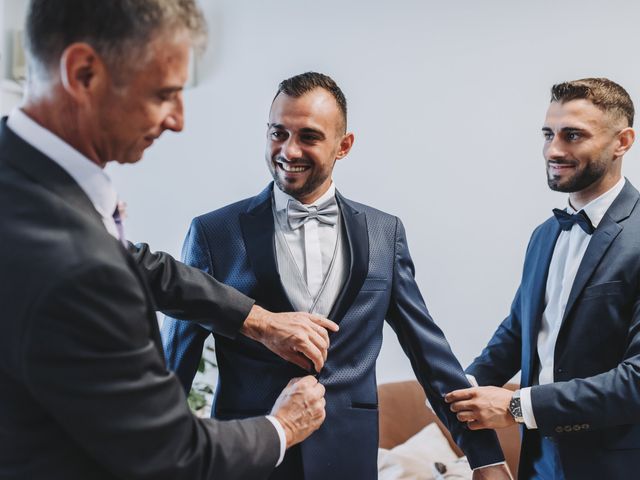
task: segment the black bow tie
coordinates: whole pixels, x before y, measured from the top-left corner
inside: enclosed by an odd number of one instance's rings
[[[581,210],[575,214],[571,214],[563,210],[557,209],[553,209],[553,212],[562,229],[566,231],[570,230],[576,222],[581,227],[583,231],[589,235],[593,233],[595,229],[589,218],[585,212]]]

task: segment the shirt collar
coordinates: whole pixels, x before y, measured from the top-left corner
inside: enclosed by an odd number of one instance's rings
[[[590,202],[582,208],[586,213],[594,228],[597,228],[605,214],[624,187],[626,181],[623,176],[612,188],[600,196]],[[568,201],[567,212],[572,214],[577,212]]]
[[[18,136],[56,163],[62,168],[74,179],[89,198],[97,212],[104,218],[111,218],[117,206],[117,194],[111,183],[109,176],[97,165],[88,158],[72,147],[59,137],[37,123],[33,120],[19,108],[14,108],[10,114],[6,125]]]
[[[274,183],[273,194],[276,211],[286,210],[289,200],[297,200],[284,192]],[[335,198],[336,191],[335,184],[332,182],[328,190],[320,197],[315,201],[310,204],[304,204],[308,206],[313,205],[319,207],[323,207],[326,205],[336,201]]]

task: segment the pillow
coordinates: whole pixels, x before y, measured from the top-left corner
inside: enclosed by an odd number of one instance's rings
[[[455,478],[460,479],[471,478],[471,472],[465,459],[459,459],[436,423],[431,423],[403,444],[397,446],[390,450],[379,449],[378,460],[379,480],[437,480],[449,478]],[[439,463],[446,469],[444,475],[439,475],[435,463]]]

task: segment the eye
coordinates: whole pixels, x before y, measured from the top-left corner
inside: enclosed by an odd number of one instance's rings
[[[548,131],[544,131],[543,133],[543,137],[545,141],[551,141],[553,138],[553,133]]]
[[[566,136],[567,140],[570,141],[574,141],[578,140],[582,137],[580,133],[578,132],[568,132]]]
[[[283,131],[277,130],[275,130],[270,132],[270,138],[272,138],[274,140],[281,140],[285,138],[285,134]]]
[[[309,134],[305,134],[300,137],[303,142],[306,143],[310,144],[318,142],[320,139],[317,135]]]
[[[157,94],[158,99],[162,102],[168,102],[173,101],[177,99],[179,94],[177,91],[162,91]]]

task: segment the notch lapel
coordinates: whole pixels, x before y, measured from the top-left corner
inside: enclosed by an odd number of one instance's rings
[[[247,211],[240,216],[240,224],[249,262],[258,282],[258,297],[264,301],[263,306],[268,309],[278,312],[294,311],[282,285],[277,265],[275,250],[275,229],[272,208],[272,194],[273,182],[256,197]]]
[[[336,323],[340,322],[355,299],[368,273],[369,255],[369,240],[366,217],[365,213],[360,211],[348,200],[336,191],[336,198],[342,214],[342,221],[344,225],[349,248],[350,258],[349,274],[344,286],[329,315],[329,319]]]

